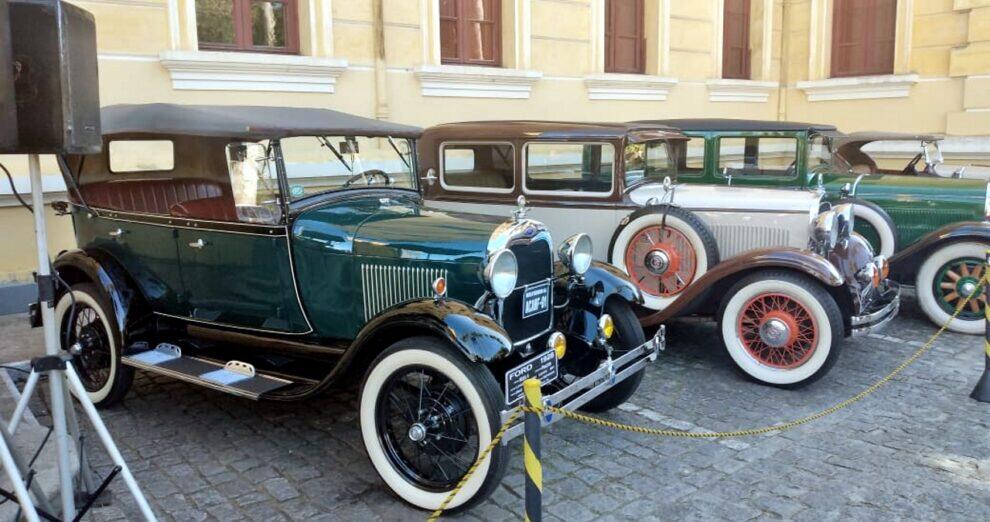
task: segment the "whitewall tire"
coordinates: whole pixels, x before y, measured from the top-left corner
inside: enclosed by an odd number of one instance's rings
[[[757,272],[741,280],[728,292],[719,309],[718,317],[719,329],[728,352],[739,369],[749,377],[762,383],[786,387],[796,387],[812,383],[826,373],[836,361],[840,350],[843,330],[841,313],[833,298],[814,280],[794,272]]]
[[[886,213],[879,207],[874,204],[858,199],[852,198],[843,202],[853,203],[853,212],[856,220],[861,220],[867,223],[876,231],[880,244],[876,254],[882,255],[889,258],[897,252],[897,234],[893,222]]]
[[[121,338],[111,306],[96,286],[88,283],[72,285],[71,290],[60,297],[54,311],[61,349],[65,352],[73,348],[73,367],[86,389],[90,401],[100,408],[119,402],[128,391],[133,379],[133,368],[122,366],[120,352]]]
[[[502,399],[500,389],[487,367],[469,361],[445,342],[431,337],[416,337],[397,342],[380,355],[372,364],[362,384],[359,409],[362,438],[370,460],[381,478],[399,498],[426,511],[438,508],[469,466],[488,445],[499,426]],[[465,509],[489,496],[504,475],[507,459],[502,445],[497,445],[447,507],[449,512]],[[460,411],[460,416],[447,418],[443,412]],[[449,401],[433,409],[434,400]],[[420,407],[418,395],[425,395],[425,404]],[[438,463],[428,465],[434,455]],[[440,447],[443,442],[449,442],[453,446]]]
[[[668,206],[666,212],[660,209],[651,209],[647,212],[633,215],[633,219],[619,231],[612,242],[609,261],[625,272],[641,291],[644,301],[643,306],[651,310],[661,310],[676,300],[682,291],[719,262],[718,249],[713,236],[704,224],[694,213],[678,207]]]
[[[983,275],[986,251],[990,245],[974,242],[957,242],[937,249],[924,260],[918,271],[916,281],[916,291],[920,307],[927,317],[936,325],[940,327],[948,321],[955,309],[967,295],[967,290],[978,284]],[[982,335],[985,331],[984,307],[986,303],[985,292],[980,292],[947,327],[951,331],[967,334]]]

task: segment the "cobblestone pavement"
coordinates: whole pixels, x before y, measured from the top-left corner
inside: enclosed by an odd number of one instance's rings
[[[551,520],[713,520],[778,519],[809,520],[892,519],[919,520],[990,520],[990,406],[967,398],[983,366],[981,338],[946,333],[931,352],[878,393],[848,409],[792,431],[749,438],[714,441],[653,438],[564,421],[549,428],[543,442],[546,517]],[[339,392],[303,403],[255,403],[147,374],[138,377],[126,403],[103,414],[151,503],[164,520],[420,520],[426,516],[390,496],[367,461],[360,441],[354,392]],[[740,377],[719,343],[713,322],[679,321],[669,328],[669,348],[649,373],[632,401],[607,416],[617,421],[681,429],[729,430],[778,423],[818,411],[851,396],[891,370],[934,332],[908,297],[901,315],[884,334],[849,340],[833,372],[805,390],[789,391],[757,385]],[[513,460],[505,481],[490,500],[457,520],[520,520],[523,490],[520,440],[512,442]],[[93,520],[126,519],[136,511],[118,479],[114,505],[95,510]]]

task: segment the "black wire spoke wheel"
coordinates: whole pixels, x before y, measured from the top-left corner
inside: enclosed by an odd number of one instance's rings
[[[95,309],[83,303],[77,303],[75,313],[66,314],[62,332],[68,332],[66,348],[73,352],[73,363],[85,388],[89,392],[96,392],[103,388],[111,377],[112,369],[112,356],[111,345],[105,325]]]
[[[452,489],[471,466],[479,454],[480,446],[476,419],[467,399],[451,379],[435,369],[424,366],[407,366],[393,373],[384,384],[376,404],[377,433],[389,461],[407,480],[426,490],[442,492]]]

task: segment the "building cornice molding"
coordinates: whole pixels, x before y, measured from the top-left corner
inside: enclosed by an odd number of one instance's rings
[[[543,77],[541,72],[529,70],[476,66],[444,65],[421,65],[413,68],[412,72],[420,82],[422,96],[444,97],[526,99],[530,97],[532,86]]]
[[[730,79],[713,79],[706,82],[709,93],[709,101],[714,102],[732,102],[765,103],[769,100],[770,94],[780,88],[779,82]]]
[[[905,74],[901,75],[888,75],[841,78],[833,78],[824,80],[806,81],[797,82],[796,87],[806,93],[808,101],[812,102],[823,101],[869,99],[896,98],[909,96],[911,89],[920,79],[918,74]]]
[[[584,80],[587,90],[589,100],[621,100],[644,101],[665,101],[670,91],[678,82],[677,78],[635,74],[599,73],[585,76]]]
[[[159,62],[170,74],[173,88],[179,90],[212,90],[334,93],[337,78],[348,69],[348,61],[341,59],[323,57],[231,52],[187,51],[165,51],[159,54]]]

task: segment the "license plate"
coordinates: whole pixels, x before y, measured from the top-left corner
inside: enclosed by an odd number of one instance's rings
[[[506,405],[513,405],[524,397],[523,382],[530,378],[538,378],[543,385],[555,380],[558,376],[558,367],[556,354],[552,348],[544,352],[505,373],[505,387]]]
[[[528,286],[524,289],[522,317],[524,319],[547,312],[550,306],[550,285],[547,281]]]

